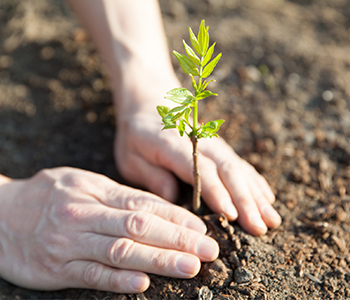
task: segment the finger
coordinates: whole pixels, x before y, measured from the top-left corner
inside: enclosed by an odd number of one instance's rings
[[[142,244],[127,238],[115,238],[98,235],[92,235],[85,240],[86,246],[81,256],[86,260],[92,260],[97,261],[105,265],[120,269],[135,270],[165,276],[181,278],[190,278],[194,276],[199,272],[200,266],[200,260],[194,255],[173,250],[160,248]]]
[[[81,288],[94,289],[119,293],[139,293],[144,291],[150,286],[150,280],[148,276],[141,272],[127,270],[123,270],[112,268],[94,261],[84,261],[73,261],[68,263],[65,267],[65,274],[69,281],[68,283],[68,287],[75,288]]]
[[[252,234],[256,235],[260,235],[266,233],[267,229],[266,225],[261,216],[259,209],[247,183],[247,179],[237,166],[233,166],[231,160],[229,162],[222,164],[219,170],[219,173],[222,180],[232,196],[234,205],[236,206],[239,215],[238,220],[242,227],[246,230]]]
[[[155,215],[145,212],[138,211],[134,212],[119,210],[107,209],[100,209],[93,217],[93,221],[86,220],[90,225],[90,231],[102,235],[106,235],[116,237],[125,237],[141,243],[158,247],[177,250],[194,254],[203,261],[212,261],[218,256],[219,248],[217,243],[214,239],[184,227],[167,221]]]
[[[224,213],[229,220],[233,220],[237,219],[238,215],[236,208],[233,203],[229,192],[223,183],[219,176],[217,167],[215,163],[210,159],[201,154],[198,157],[198,161],[201,179],[202,191],[202,195],[206,202],[209,208],[215,213]]]
[[[257,205],[260,212],[262,218],[266,225],[270,228],[274,228],[278,227],[281,223],[281,218],[280,216],[275,209],[274,209],[269,201],[259,188],[257,190],[255,183],[253,186],[252,181],[247,180],[248,186],[249,184],[250,191]]]
[[[279,224],[280,226],[282,221],[280,216],[276,210],[274,209],[269,201],[267,201],[265,197],[258,196],[254,195],[254,199],[257,205],[260,212],[261,217],[265,223],[267,227],[271,228],[275,228],[279,226]]]
[[[133,153],[128,153],[127,164],[125,161],[126,168],[122,171],[124,177],[129,181],[134,184],[142,186],[146,188],[150,191],[169,201],[173,202],[176,200],[178,192],[178,188],[176,180],[174,176],[168,171],[160,167],[158,167],[145,160],[145,159],[138,155]]]
[[[219,138],[216,146],[212,140],[207,139],[202,141],[200,149],[202,153],[216,162],[218,166],[219,166],[226,161],[232,160],[237,168],[242,168],[242,172],[245,171],[249,173],[250,177],[249,176],[250,181],[253,180],[254,189],[260,189],[265,196],[271,204],[275,201],[275,196],[272,191],[266,179],[257,172],[254,167],[244,160],[240,158],[228,144],[221,138]],[[220,151],[216,150],[220,148]]]
[[[144,211],[158,216],[168,221],[194,230],[202,234],[206,232],[206,226],[201,219],[185,209],[170,203],[153,194],[121,185],[110,179],[104,176],[91,173],[86,173],[83,185],[85,190],[96,199],[107,206],[132,211]]]
[[[261,191],[269,202],[272,205],[275,201],[275,196],[265,178],[257,172],[253,166],[252,166],[247,162],[241,159],[242,164],[247,167],[247,171],[254,182],[255,186],[260,188]]]
[[[281,222],[280,217],[270,204],[274,202],[275,198],[266,180],[248,163],[240,158],[224,140],[220,139],[219,142],[221,151],[213,151],[213,144],[209,141],[203,141],[201,151],[208,155],[217,162],[221,171],[219,172],[224,183],[229,190],[234,202],[240,214],[244,214],[238,218],[248,227],[261,227],[260,230],[252,229],[257,234],[264,233],[266,226],[263,225],[264,222],[268,227],[277,227]],[[249,218],[247,210],[253,209]],[[259,215],[257,211],[259,209]]]

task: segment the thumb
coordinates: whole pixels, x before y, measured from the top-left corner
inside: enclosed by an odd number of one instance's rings
[[[127,161],[122,163],[122,166],[119,166],[119,169],[124,178],[131,183],[138,185],[145,188],[151,192],[171,202],[175,202],[177,198],[178,192],[178,186],[177,181],[174,175],[170,172],[160,167],[154,165],[138,155],[133,153],[129,153],[128,156]]]

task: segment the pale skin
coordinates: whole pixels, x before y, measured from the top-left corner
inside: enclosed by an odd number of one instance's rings
[[[132,183],[147,188],[149,193],[121,185],[101,175],[73,168],[59,168],[41,171],[29,179],[15,180],[0,175],[0,276],[15,284],[33,289],[50,290],[73,287],[98,289],[120,293],[135,293],[145,291],[150,283],[147,273],[190,279],[198,273],[201,261],[213,261],[218,255],[219,249],[216,242],[205,235],[206,227],[200,219],[188,211],[169,202],[175,200],[178,189],[175,176],[188,183],[192,184],[192,156],[190,139],[180,137],[175,131],[161,131],[161,121],[156,110],[156,105],[164,105],[164,94],[171,89],[180,86],[171,64],[157,0],[70,0],[69,3],[87,29],[98,50],[109,68],[111,81],[114,86],[114,94],[117,122],[115,153],[117,166],[123,176]],[[271,205],[275,198],[266,180],[251,166],[239,157],[223,139],[202,139],[199,143],[199,162],[201,174],[203,199],[215,213],[224,213],[231,220],[237,219],[243,228],[254,235],[260,235],[280,224],[281,219]]]

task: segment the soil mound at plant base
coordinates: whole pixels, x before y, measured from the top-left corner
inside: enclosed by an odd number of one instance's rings
[[[75,289],[53,292],[40,292],[19,288],[0,279],[0,299],[143,299],[350,299],[350,70],[350,7],[345,0],[242,1],[238,0],[211,1],[172,1],[160,0],[170,49],[182,49],[181,39],[187,37],[187,27],[197,28],[201,18],[210,26],[211,39],[217,42],[216,51],[224,54],[213,76],[219,96],[200,104],[201,121],[222,118],[226,120],[219,133],[270,182],[277,196],[275,206],[283,219],[283,225],[261,237],[249,236],[235,223],[228,223],[223,217],[208,214],[204,217],[208,226],[208,233],[220,243],[220,256],[216,261],[203,264],[200,273],[194,279],[182,280],[151,275],[151,286],[145,293],[136,295],[119,295],[105,292]],[[105,70],[94,48],[63,2],[47,0],[1,1],[0,4],[0,152],[0,173],[17,178],[31,176],[41,168],[68,165],[102,173],[118,181],[123,182],[115,170],[113,158],[114,117],[110,89]],[[185,85],[191,85],[178,69],[178,75]],[[183,187],[184,197],[192,198]]]

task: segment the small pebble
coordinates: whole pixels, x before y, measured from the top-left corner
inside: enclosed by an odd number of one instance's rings
[[[293,84],[297,84],[299,82],[300,76],[298,74],[294,73],[293,73],[291,74],[290,74],[288,78],[289,82],[291,82]]]
[[[42,48],[40,52],[40,55],[43,60],[47,61],[53,58],[55,54],[55,50],[51,47],[49,46],[45,46],[47,47]]]
[[[198,294],[198,300],[212,300],[213,296],[213,294],[210,289],[206,286],[202,286],[199,291]]]
[[[236,269],[234,273],[234,278],[235,282],[239,283],[243,283],[250,282],[253,278],[253,276],[249,271],[242,267],[240,267]]]
[[[333,100],[333,92],[329,90],[327,90],[323,92],[322,95],[323,100],[324,100],[328,102],[332,100]]]

